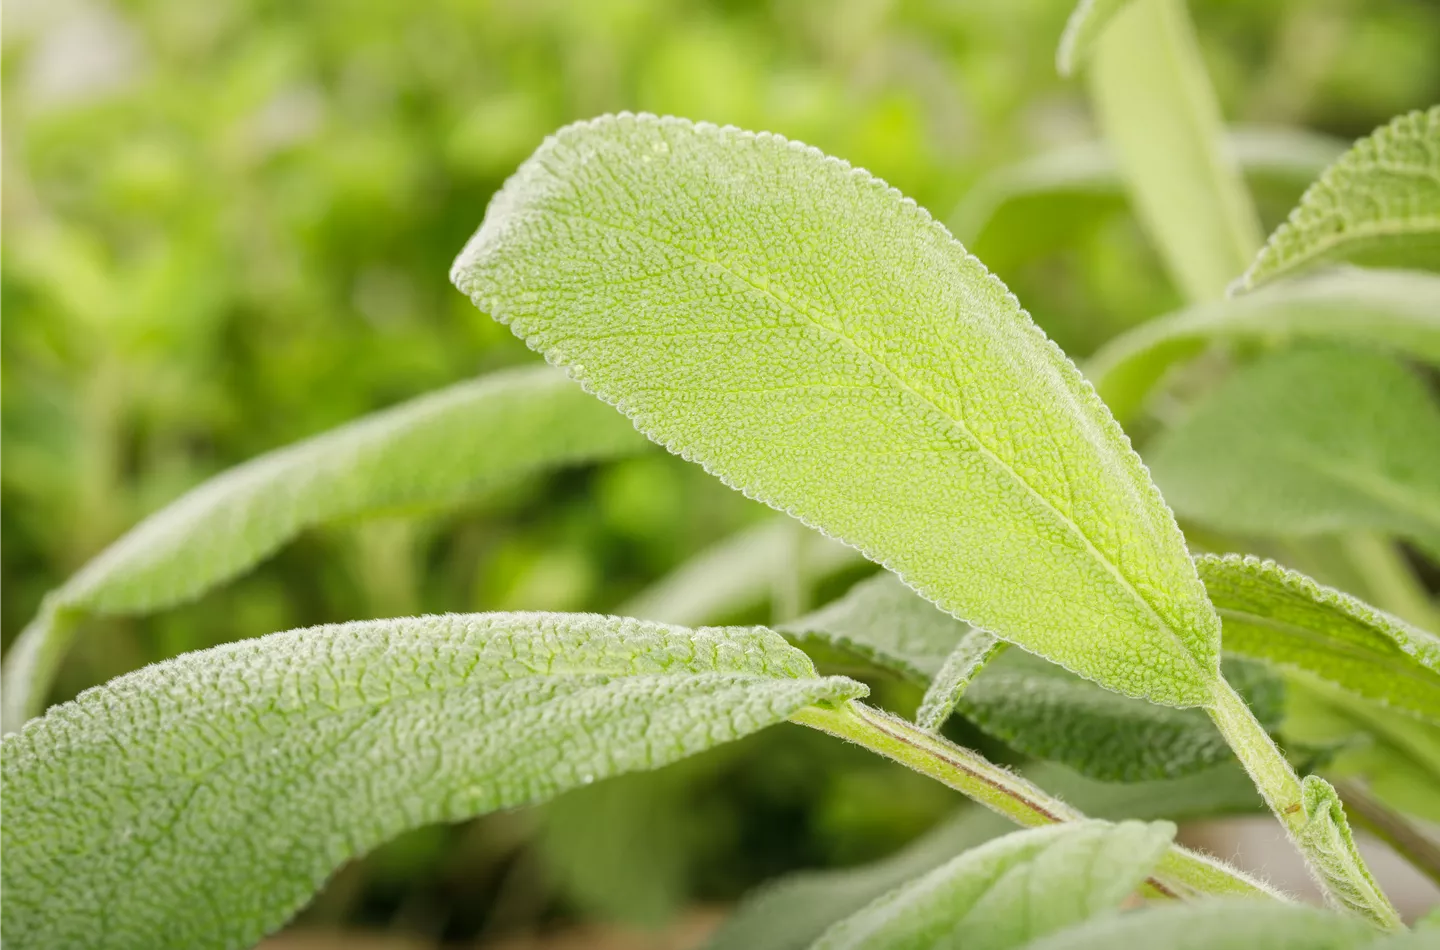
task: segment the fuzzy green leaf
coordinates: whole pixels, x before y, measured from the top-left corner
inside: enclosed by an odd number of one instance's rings
[[[4,739],[3,928],[14,946],[233,948],[248,946],[292,915],[340,864],[409,828],[533,802],[610,775],[658,766],[771,725],[811,703],[860,696],[865,688],[848,680],[818,678],[806,656],[764,628],[691,630],[626,619],[556,614],[484,614],[367,622],[282,633],[182,656],[88,691]]]
[[[1321,347],[1291,350],[1263,359],[1231,376],[1176,427],[1158,438],[1145,458],[1177,514],[1220,530],[1265,535],[1309,535],[1351,529],[1375,529],[1411,538],[1431,552],[1440,552],[1440,407],[1419,377],[1387,356],[1362,351]]]
[[[548,140],[496,197],[451,275],[474,302],[635,420],[637,428],[743,490],[853,545],[895,570],[929,598],[983,628],[1128,693],[1175,705],[1206,703],[1218,672],[1218,626],[1171,516],[1118,427],[1075,368],[1035,326],[1004,287],[922,210],[861,170],[779,137],[649,116],[621,115],[570,126]]]
[[[1130,0],[1114,17],[1096,45],[1094,61],[1086,76],[1097,120],[1125,172],[1137,215],[1155,243],[1177,287],[1193,302],[1219,297],[1252,260],[1261,240],[1260,224],[1236,161],[1223,149],[1223,122],[1215,92],[1210,83],[1184,0]]]
[[[1057,50],[1056,60],[1057,70],[1062,76],[1069,77],[1087,60],[1096,41],[1104,32],[1115,15],[1121,11],[1131,0],[1080,0],[1068,19]]]
[[[813,946],[815,950],[901,950],[905,948],[965,947],[969,950],[1008,950],[1113,909],[1136,890],[1169,847],[1176,830],[1174,824],[1129,821],[1114,825],[1098,821],[1086,821],[1016,832],[966,852],[875,901],[827,931]]]
[[[41,708],[57,667],[84,616],[147,613],[189,600],[245,571],[308,527],[398,508],[450,504],[499,481],[554,466],[614,457],[644,449],[646,442],[621,415],[599,404],[553,368],[539,367],[500,373],[434,393],[262,456],[211,479],[135,527],[53,592],[7,656],[4,684],[4,728],[11,731]]]
[[[932,680],[917,710],[915,720],[922,729],[931,732],[938,732],[952,713],[963,695],[975,678],[1007,645],[986,632],[972,628],[965,633]]]
[[[1313,873],[1321,878],[1328,898],[1361,915],[1368,915],[1372,907],[1389,904],[1368,869],[1358,856],[1349,824],[1339,796],[1328,782],[1316,775],[1307,775],[1301,783],[1301,804],[1306,822],[1295,837]]]
[[[1144,324],[1108,343],[1084,369],[1117,419],[1126,420],[1138,410],[1145,397],[1171,366],[1194,356],[1214,341],[1251,341],[1267,343],[1311,340],[1363,344],[1440,366],[1440,277],[1418,272],[1351,269],[1287,281],[1249,295],[1202,304]]]
[[[1025,950],[1108,950],[1149,947],[1177,950],[1307,950],[1383,950],[1392,946],[1397,950],[1403,946],[1404,936],[1382,938],[1373,926],[1362,919],[1293,904],[1253,901],[1209,901],[1198,904],[1175,903],[1151,906],[1132,913],[1105,916],[1030,944]]]
[[[1400,116],[1362,140],[1332,165],[1304,195],[1288,221],[1274,232],[1236,287],[1247,291],[1269,281],[1324,262],[1346,261],[1369,265],[1440,269],[1440,105]]]
[[[797,873],[765,886],[747,898],[710,941],[711,950],[799,950],[810,945],[827,927],[853,913],[854,909],[947,862],[961,852],[1012,831],[1014,825],[1000,815],[978,807],[967,807],[896,854],[871,864],[853,868]],[[1121,784],[1095,782],[1057,765],[1042,764],[1026,769],[1026,777],[1094,817],[1114,819],[1176,819],[1251,812],[1261,807],[1252,782],[1238,765],[1222,766],[1178,780]]]
[[[1175,710],[1115,694],[1030,654],[1013,649],[986,664],[955,700],[955,709],[978,727],[1024,753],[1063,764],[1100,780],[1132,782],[1184,776],[1232,759],[1231,751],[1208,717],[1197,710]],[[809,616],[781,626],[781,631],[827,666],[831,651],[857,659],[927,688],[937,681],[953,650],[975,631],[915,595],[891,574],[881,574],[855,585],[847,595]],[[1273,680],[1251,666],[1227,662],[1227,674],[1263,722],[1273,727],[1280,720],[1282,697]]]
[[[1440,722],[1440,639],[1339,591],[1321,585],[1303,575],[1271,562],[1251,557],[1201,555],[1196,559],[1199,572],[1222,619],[1225,649],[1290,669],[1302,670],[1356,694],[1406,712]]]

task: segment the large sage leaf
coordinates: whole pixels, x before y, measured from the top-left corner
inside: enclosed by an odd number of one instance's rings
[[[801,872],[764,886],[743,901],[710,942],[711,950],[798,950],[807,946],[826,929],[867,903],[941,865],[962,852],[1013,830],[1012,822],[984,808],[969,806],[893,855],[872,864],[836,870]],[[1123,784],[1099,783],[1052,763],[1025,769],[1028,778],[1094,817],[1113,819],[1175,819],[1252,812],[1261,807],[1253,784],[1238,764],[1218,767],[1178,780]]]
[[[737,487],[864,550],[950,612],[1123,692],[1178,706],[1207,703],[1218,669],[1218,626],[1173,520],[1119,428],[1071,363],[1044,337],[1006,289],[924,212],[870,175],[781,137],[624,114],[568,127],[547,141],[496,197],[451,275],[475,303],[634,419],[638,428]]]
[[[1420,378],[1388,357],[1364,351],[1317,347],[1291,350],[1262,359],[1231,376],[1175,428],[1162,434],[1145,457],[1170,503],[1180,515],[1221,530],[1266,535],[1307,535],[1351,529],[1373,529],[1406,536],[1440,557],[1440,408]]]
[[[695,630],[593,615],[481,614],[366,622],[282,633],[182,656],[88,691],[4,739],[3,928],[14,946],[114,948],[245,948],[288,919],[341,863],[412,827],[533,802],[614,774],[659,766],[783,720],[807,704],[862,695],[865,687],[847,680],[818,678],[806,656],[764,628]]]
[[[1302,670],[1356,694],[1440,723],[1440,638],[1276,563],[1251,557],[1201,555],[1196,560],[1203,582],[1222,618],[1225,649],[1291,669]]]
[[[1155,242],[1178,288],[1193,302],[1222,296],[1228,284],[1248,266],[1261,242],[1260,223],[1235,160],[1223,149],[1223,122],[1217,98],[1208,78],[1184,0],[1130,0],[1113,18],[1098,41],[1087,80],[1098,123],[1124,169],[1138,217]]]
[[[1065,764],[1090,777],[1106,781],[1133,782],[1179,777],[1234,760],[1230,749],[1207,716],[1197,710],[1176,710],[1118,695],[1032,655],[1012,649],[987,664],[955,699],[955,710],[986,732],[1028,755]],[[949,662],[950,652],[976,632],[912,593],[894,575],[882,574],[854,586],[846,596],[808,616],[779,628],[826,667],[858,673],[866,664],[888,671],[925,689]],[[1283,696],[1276,682],[1253,665],[1227,661],[1226,673],[1262,722],[1273,729],[1281,720]]]
[[[646,442],[622,416],[600,405],[555,370],[539,367],[500,373],[433,393],[257,458],[208,481],[136,526],[50,595],[7,656],[4,684],[4,728],[11,731],[41,708],[56,669],[80,621],[88,615],[145,613],[187,601],[243,572],[308,527],[391,509],[450,504],[498,481],[549,467],[608,458],[641,450]]]
[[[1354,145],[1309,188],[1287,222],[1274,232],[1236,287],[1246,290],[1319,263],[1342,261],[1371,265],[1440,269],[1440,105],[1400,116]]]
[[[1168,848],[1176,830],[1174,824],[1129,821],[1114,825],[1099,821],[1087,821],[1016,832],[966,852],[889,893],[827,930],[812,946],[817,950],[890,950],[963,947],[967,950],[1009,950],[1116,908],[1137,889]]]
[[[1146,323],[1111,341],[1094,356],[1085,369],[1100,395],[1118,419],[1126,420],[1139,409],[1145,397],[1173,364],[1192,358],[1213,341],[1275,343],[1294,341],[1328,341],[1369,345],[1440,366],[1440,277],[1419,272],[1348,269],[1289,280],[1247,295],[1205,303]]]
[[[1291,950],[1397,950],[1409,946],[1406,935],[1382,937],[1372,925],[1362,919],[1294,904],[1253,901],[1209,901],[1198,904],[1171,903],[1151,906],[1132,913],[1104,916],[1030,944],[1025,950],[1113,950],[1117,948],[1162,947],[1168,950]]]

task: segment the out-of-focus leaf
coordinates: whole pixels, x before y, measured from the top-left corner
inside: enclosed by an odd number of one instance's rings
[[[1171,505],[1180,516],[1223,531],[1269,535],[1306,535],[1353,529],[1381,530],[1412,539],[1432,553],[1440,553],[1440,408],[1420,378],[1387,356],[1358,350],[1317,347],[1291,350],[1264,358],[1236,373],[1200,403],[1179,425],[1158,437],[1145,457]]]
[[[1274,279],[1324,262],[1345,261],[1369,265],[1440,269],[1440,105],[1402,115],[1359,142],[1326,171],[1305,194],[1287,222],[1274,232],[1236,287],[1247,291]]]
[[[1207,703],[1218,674],[1218,625],[1168,510],[1123,435],[1077,370],[1037,328],[1005,288],[923,211],[868,174],[782,138],[672,119],[623,115],[570,126],[548,140],[499,193],[451,273],[473,302],[635,419],[639,429],[749,493],[837,536],[891,567],[934,601],[991,632],[1130,694],[1181,707]]]
[[[687,625],[711,622],[764,601],[773,592],[775,576],[781,571],[794,569],[791,559],[798,553],[802,577],[811,582],[865,560],[857,550],[784,518],[776,518],[733,535],[700,553],[617,609],[618,614]],[[795,532],[801,533],[797,546]]]
[[[1299,669],[1364,697],[1433,721],[1440,721],[1440,639],[1351,597],[1274,563],[1251,557],[1201,555],[1196,558],[1198,570],[1223,621],[1224,649],[1290,669]]]
[[[1251,294],[1205,303],[1143,324],[1102,347],[1085,368],[1100,395],[1119,420],[1132,416],[1168,368],[1199,353],[1215,341],[1257,341],[1269,343],[1310,340],[1363,344],[1440,366],[1440,277],[1418,272],[1348,269],[1287,281]]]
[[[905,948],[962,946],[976,950],[1010,950],[1118,907],[1142,883],[1168,847],[1177,829],[1170,823],[1084,821],[1012,833],[964,853],[887,894],[828,929],[813,946],[817,950],[899,950]]]
[[[1103,33],[1113,17],[1123,9],[1131,0],[1080,0],[1068,19],[1057,50],[1056,62],[1058,73],[1069,78],[1087,60],[1096,41]]]
[[[988,663],[956,700],[955,710],[980,728],[1026,754],[1061,763],[1099,780],[1130,782],[1178,777],[1230,761],[1233,754],[1208,717],[1198,710],[1177,710],[1121,696],[1024,651],[1010,650]],[[826,653],[812,649],[817,642],[926,687],[938,676],[953,649],[974,631],[904,587],[894,575],[882,574],[855,585],[847,595],[809,616],[782,626],[782,632],[825,664]],[[1280,720],[1282,696],[1273,679],[1251,665],[1227,661],[1226,673],[1262,721],[1273,728]]]
[[[1177,286],[1193,302],[1220,297],[1228,284],[1248,266],[1260,242],[1260,225],[1236,162],[1222,147],[1223,123],[1183,0],[1131,0],[1113,19],[1095,45],[1094,59],[1087,73],[1092,101],[1100,127],[1122,166],[1139,217],[1156,244]]]
[[[864,686],[838,678],[818,678],[808,658],[767,629],[688,629],[595,615],[493,614],[364,622],[277,634],[182,656],[115,680],[53,710],[4,740],[3,923],[7,939],[21,946],[239,948],[283,923],[340,864],[407,829],[540,800],[611,775],[662,765],[771,725],[811,703],[861,696]]]
[[[1406,934],[1383,938],[1371,924],[1359,918],[1297,905],[1256,901],[1239,902],[1209,901],[1197,904],[1173,903],[1149,906],[1134,912],[1102,917],[1030,944],[1025,950],[1115,950],[1119,948],[1162,947],[1166,950],[1319,950],[1381,950],[1405,948]]]
[[[133,528],[53,593],[7,655],[4,684],[4,729],[12,730],[41,707],[55,671],[80,621],[88,615],[144,613],[187,601],[247,569],[308,527],[398,508],[452,504],[498,481],[555,466],[609,458],[642,450],[647,443],[627,421],[548,366],[500,373],[434,393],[265,455],[211,479]]]
[[[825,929],[866,903],[940,865],[961,852],[1013,830],[1013,824],[997,814],[978,807],[967,807],[898,853],[879,862],[855,868],[795,874],[764,886],[745,900],[709,944],[715,950],[796,950],[809,946]],[[1026,770],[1027,777],[1094,817],[1113,819],[1178,819],[1253,811],[1261,807],[1252,783],[1238,765],[1223,766],[1177,780],[1125,784],[1099,783],[1054,764],[1041,764]]]

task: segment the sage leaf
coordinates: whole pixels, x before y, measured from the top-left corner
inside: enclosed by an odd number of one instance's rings
[[[1123,692],[1178,706],[1206,703],[1218,673],[1218,626],[1172,518],[1125,438],[1074,366],[1040,332],[1006,289],[924,212],[870,175],[778,136],[627,113],[570,126],[550,138],[499,193],[451,273],[473,302],[633,419],[643,432],[746,492],[856,546],[955,615]]]
[[[964,692],[985,666],[1001,652],[1006,644],[984,631],[972,628],[963,635],[959,643],[945,661],[927,689],[916,714],[916,724],[928,732],[938,732],[954,710]]]
[[[988,662],[955,700],[954,709],[985,732],[1025,754],[1064,764],[1091,778],[1115,782],[1134,782],[1186,776],[1234,759],[1230,749],[1207,716],[1197,710],[1175,710],[1118,695],[1023,651],[1010,650]],[[780,626],[781,631],[825,667],[860,675],[867,664],[937,693],[936,686],[954,651],[976,632],[912,593],[895,576],[881,573],[854,586],[847,595],[804,618]],[[1283,693],[1275,679],[1253,664],[1226,660],[1226,674],[1262,722],[1273,730],[1283,717]]]
[[[1330,784],[1317,775],[1306,775],[1301,784],[1301,803],[1306,823],[1295,836],[1312,872],[1322,880],[1327,899],[1362,916],[1369,916],[1375,906],[1388,906],[1388,901],[1364,863],[1359,859],[1345,812],[1338,795]],[[1398,928],[1403,927],[1397,917],[1392,923]]]
[[[1056,60],[1057,70],[1062,76],[1071,77],[1088,58],[1095,43],[1109,25],[1114,16],[1122,10],[1132,0],[1080,0],[1068,19],[1057,50]]]
[[[1197,406],[1180,424],[1158,437],[1145,457],[1178,515],[1223,531],[1264,535],[1310,535],[1353,529],[1372,529],[1408,537],[1432,553],[1440,553],[1440,408],[1421,379],[1386,355],[1334,347],[1295,348],[1262,359],[1232,375]]]
[[[479,614],[363,622],[276,634],[181,656],[88,691],[4,739],[3,928],[15,946],[234,948],[249,946],[296,911],[339,865],[408,829],[542,800],[608,776],[665,764],[781,721],[807,704],[862,695],[865,687],[848,680],[817,677],[807,657],[764,628],[695,630],[595,615]]]
[[[714,950],[802,950],[833,924],[865,904],[947,862],[961,852],[1012,831],[1014,825],[999,814],[969,805],[895,854],[871,864],[836,870],[800,872],[765,885],[746,898],[707,945]],[[1128,784],[1098,783],[1056,764],[1042,763],[1026,770],[1027,777],[1093,817],[1112,819],[1179,819],[1252,812],[1262,807],[1250,779],[1237,764],[1217,767],[1182,779]]]
[[[1097,121],[1125,171],[1136,213],[1157,247],[1177,287],[1193,302],[1223,296],[1228,284],[1248,266],[1261,242],[1260,223],[1235,160],[1222,149],[1223,123],[1217,98],[1210,84],[1184,0],[1131,0],[1115,15],[1097,43],[1087,81]]]
[[[1137,889],[1168,849],[1176,829],[1169,823],[1083,821],[1013,833],[968,851],[882,897],[831,928],[813,944],[814,950],[930,948],[964,947],[968,950],[1009,950],[1118,906]]]
[[[1440,269],[1440,105],[1399,116],[1359,142],[1327,169],[1303,196],[1289,219],[1274,232],[1236,286],[1242,291],[1322,263],[1341,261],[1370,265]]]
[[[1401,950],[1406,936],[1381,937],[1372,925],[1361,919],[1294,904],[1274,902],[1220,900],[1194,904],[1156,904],[1131,913],[1104,916],[1030,944],[1025,950],[1112,950],[1124,947],[1163,947],[1167,950],[1343,950],[1381,950],[1392,947]]]
[[[1092,358],[1084,370],[1118,420],[1130,419],[1169,368],[1200,353],[1207,345],[1218,341],[1275,344],[1297,341],[1325,341],[1368,346],[1440,366],[1440,277],[1419,272],[1347,269],[1288,280],[1246,295],[1201,304],[1141,325],[1111,341]]]
[[[1212,601],[1222,617],[1225,649],[1288,669],[1301,670],[1351,692],[1405,712],[1440,723],[1440,638],[1276,563],[1251,557],[1200,555],[1195,562]]]
[[[309,527],[397,508],[452,504],[498,481],[555,466],[604,459],[640,451],[647,443],[622,416],[596,402],[553,368],[537,367],[498,373],[433,393],[256,458],[206,482],[133,528],[47,597],[39,613],[7,654],[4,684],[4,729],[11,731],[40,708],[77,625],[85,616],[146,613],[188,601],[243,572]]]

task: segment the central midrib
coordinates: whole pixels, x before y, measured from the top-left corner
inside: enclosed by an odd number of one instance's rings
[[[880,369],[899,387],[946,419],[987,458],[1007,474],[1081,540],[1087,549],[1176,644],[1185,658],[1195,662],[1188,646],[1112,561],[1101,552],[1081,527],[1020,476],[1018,472],[982,441],[960,420],[910,385],[889,366],[843,333],[826,325],[805,309],[775,294],[745,273],[717,259],[708,259],[676,243],[576,212],[559,210],[552,207],[543,212],[578,219],[672,249],[701,264],[722,270],[779,304],[814,327],[830,334],[850,347]]]

